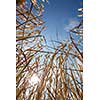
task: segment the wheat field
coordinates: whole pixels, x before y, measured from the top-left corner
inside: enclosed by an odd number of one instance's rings
[[[47,40],[43,34],[41,34],[44,29],[46,29],[42,16],[43,16],[44,7],[43,2],[48,3],[48,0],[17,0],[16,3],[16,100],[83,100],[83,53],[81,48],[83,48],[83,21],[81,20],[77,26],[76,26],[68,32],[69,38],[65,40],[61,41],[52,41],[52,45],[47,45]],[[79,7],[79,13],[80,13],[79,17],[83,17],[82,13],[83,9]],[[76,37],[80,37],[77,41],[73,36],[73,33]]]

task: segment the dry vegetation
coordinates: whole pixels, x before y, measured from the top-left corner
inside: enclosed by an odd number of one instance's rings
[[[16,100],[83,100],[83,77],[82,72],[83,74],[83,64],[82,66],[83,60],[83,55],[82,51],[83,41],[83,32],[82,28],[83,26],[83,22],[81,21],[78,26],[76,26],[68,33],[70,37],[70,38],[63,41],[62,42],[58,41],[52,41],[53,46],[48,46],[46,42],[45,36],[44,36],[40,33],[45,29],[44,22],[42,19],[42,12],[44,11],[44,7],[43,4],[44,0],[30,0],[28,3],[24,0],[17,0],[16,13],[16,64]],[[30,83],[32,75],[36,75],[40,78],[39,79],[38,83],[34,84]],[[77,37],[78,35],[79,39],[78,40],[74,39],[73,34]],[[81,10],[83,9],[79,9],[79,11]]]

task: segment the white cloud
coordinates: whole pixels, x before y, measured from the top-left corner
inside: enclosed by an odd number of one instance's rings
[[[70,19],[69,22],[65,27],[66,32],[69,32],[69,30],[73,29],[73,28],[79,24],[80,23],[76,20]]]

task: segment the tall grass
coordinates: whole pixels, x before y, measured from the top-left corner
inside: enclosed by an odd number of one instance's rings
[[[24,1],[20,3],[20,0],[17,1],[16,10],[16,100],[83,100],[83,55],[82,51],[83,43],[83,32],[82,28],[83,26],[83,22],[81,21],[78,26],[76,26],[69,32],[70,38],[66,39],[66,41],[53,41],[53,44],[58,43],[58,45],[52,46],[48,46],[46,42],[45,35],[44,37],[41,33],[45,28],[44,23],[42,19],[42,13],[44,9],[43,2],[42,0],[38,1],[34,0],[30,0],[30,2]],[[34,74],[35,76],[35,74],[39,77],[39,81],[35,84],[30,84],[31,79]],[[80,38],[76,41],[74,37],[78,35],[79,37]],[[51,51],[49,50],[52,49]]]

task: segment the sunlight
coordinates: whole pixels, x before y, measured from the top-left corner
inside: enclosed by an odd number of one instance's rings
[[[83,100],[83,11],[82,0],[28,0],[17,0],[18,2],[16,6],[16,100]]]
[[[29,84],[29,87],[34,87],[34,89],[35,91],[37,87],[40,81],[40,80],[37,74],[33,74],[33,76],[28,80]],[[28,97],[32,88],[27,88],[25,94],[26,97]]]
[[[35,85],[39,83],[40,81],[40,80],[37,74],[33,74],[33,75],[29,81],[29,82],[31,85]]]

